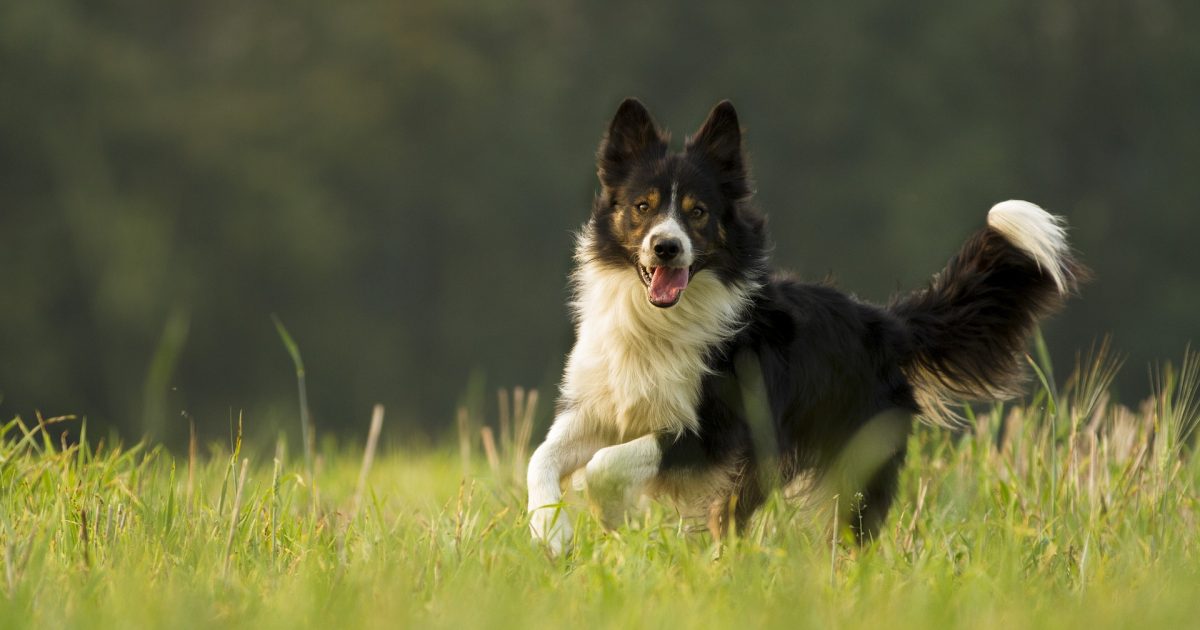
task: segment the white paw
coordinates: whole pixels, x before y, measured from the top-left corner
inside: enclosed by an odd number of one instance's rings
[[[610,530],[622,525],[626,513],[636,499],[638,488],[628,471],[623,469],[619,460],[610,449],[601,449],[586,466],[586,478],[589,501],[598,514],[603,525]]]
[[[557,507],[541,507],[530,511],[530,529],[534,540],[546,544],[553,556],[560,556],[570,550],[573,536],[573,531],[568,514],[564,509]]]

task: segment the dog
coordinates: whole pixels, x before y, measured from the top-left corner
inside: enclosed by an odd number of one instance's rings
[[[752,185],[738,116],[730,101],[718,103],[679,153],[669,150],[669,138],[637,99],[622,102],[600,144],[597,157],[600,189],[576,243],[572,301],[576,339],[567,359],[553,424],[528,464],[528,505],[531,533],[557,555],[570,549],[574,532],[562,508],[562,482],[582,467],[590,503],[606,527],[618,527],[642,495],[670,497],[702,517],[718,540],[749,520],[772,489],[806,476],[819,480],[839,476],[857,505],[840,518],[861,544],[878,533],[896,493],[913,417],[948,426],[957,423],[954,402],[1002,399],[1020,393],[1023,348],[1039,320],[1059,309],[1087,273],[1067,246],[1063,220],[1025,201],[1005,201],[990,208],[985,227],[974,234],[926,288],[894,299],[886,307],[864,303],[825,284],[810,284],[768,268],[765,217],[752,205]]]

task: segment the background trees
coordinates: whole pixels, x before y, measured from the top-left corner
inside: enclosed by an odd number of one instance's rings
[[[446,424],[473,371],[495,384],[552,384],[571,334],[564,302],[572,230],[584,220],[595,188],[592,151],[616,103],[628,94],[642,97],[679,142],[720,98],[733,98],[747,127],[763,207],[770,215],[777,263],[816,279],[833,270],[841,286],[873,301],[924,282],[999,199],[1026,197],[1070,218],[1073,239],[1098,278],[1046,334],[1060,363],[1108,331],[1134,364],[1177,354],[1194,334],[1200,287],[1194,241],[1200,218],[1197,7],[1154,2],[950,2],[923,10],[882,2],[741,6],[713,1],[653,3],[619,2],[175,2],[43,0],[0,4],[0,368],[0,415],[78,413],[133,438],[148,430],[171,442],[186,433],[185,410],[211,436],[225,433],[230,415],[244,409],[250,425],[270,430],[294,405],[290,368],[268,316],[277,313],[302,345],[320,428],[363,424],[370,402],[387,402],[392,425],[433,434]],[[1127,369],[1119,392],[1133,399],[1147,392],[1138,370]]]

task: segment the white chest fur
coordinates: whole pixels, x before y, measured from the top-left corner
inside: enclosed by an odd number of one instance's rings
[[[578,323],[577,341],[568,358],[562,393],[586,425],[621,442],[653,432],[682,432],[699,428],[695,410],[699,399],[701,378],[707,373],[706,355],[716,344],[734,334],[741,325],[750,294],[746,286],[723,284],[712,272],[701,271],[693,277],[678,305],[664,310],[649,304],[645,288],[633,269],[611,269],[584,261],[575,273],[576,292],[574,306]]]

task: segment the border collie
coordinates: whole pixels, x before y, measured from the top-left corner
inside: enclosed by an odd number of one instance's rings
[[[887,307],[867,304],[823,284],[811,284],[768,270],[765,219],[751,204],[752,188],[737,113],[728,101],[719,103],[679,153],[668,150],[668,138],[637,99],[622,102],[598,150],[598,174],[601,187],[576,246],[572,293],[577,340],[567,359],[554,423],[528,465],[528,502],[532,534],[559,554],[570,547],[571,521],[561,512],[562,480],[583,467],[589,500],[607,528],[621,524],[627,509],[643,495],[671,497],[704,518],[718,539],[752,516],[774,484],[836,476],[849,480],[843,496],[856,497],[856,511],[840,517],[861,543],[878,532],[895,494],[913,416],[948,426],[958,418],[949,406],[956,401],[997,399],[1017,394],[1022,375],[1021,353],[1037,321],[1058,308],[1086,271],[1071,256],[1061,219],[1026,201],[1006,201],[991,208],[984,228],[974,234],[925,289],[894,299]]]

